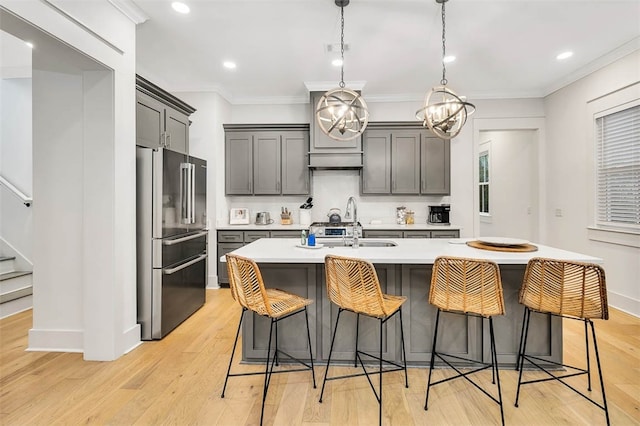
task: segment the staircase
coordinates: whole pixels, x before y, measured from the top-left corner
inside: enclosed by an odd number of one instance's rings
[[[19,312],[32,308],[32,271],[15,271],[15,257],[0,255],[0,318],[4,318]]]

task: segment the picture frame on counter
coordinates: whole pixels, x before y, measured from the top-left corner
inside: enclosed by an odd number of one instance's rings
[[[230,211],[229,223],[233,225],[236,224],[250,224],[249,212],[249,208],[231,208]]]

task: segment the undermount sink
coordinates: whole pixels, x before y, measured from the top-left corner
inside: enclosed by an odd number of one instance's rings
[[[392,241],[379,240],[371,241],[363,240],[359,240],[359,247],[395,247],[398,245]],[[352,247],[353,243],[349,240],[346,241],[340,240],[336,241],[325,242],[324,246],[329,248],[340,247]]]

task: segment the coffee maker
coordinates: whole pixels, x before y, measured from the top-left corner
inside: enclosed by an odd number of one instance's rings
[[[442,204],[440,205],[430,205],[429,208],[428,220],[426,221],[430,224],[439,225],[450,225],[449,219],[450,211],[450,204]]]

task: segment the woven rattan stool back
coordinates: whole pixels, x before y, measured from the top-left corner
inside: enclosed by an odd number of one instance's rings
[[[260,315],[273,316],[273,312],[269,303],[260,271],[257,264],[253,260],[232,254],[226,254],[226,259],[229,279],[232,296],[241,306],[257,313]]]
[[[344,309],[374,317],[383,318],[392,312],[385,312],[385,306],[377,274],[372,264],[365,260],[340,256],[328,255],[325,258],[325,266],[327,289],[330,300],[338,306]]]
[[[499,268],[494,262],[474,259],[443,256],[436,258],[433,267],[429,297],[429,303],[443,310],[477,314],[486,317],[497,315],[503,315],[505,312],[502,287]]]
[[[533,310],[561,315],[567,315],[587,319],[608,319],[608,308],[604,268],[595,264],[540,258],[533,258],[528,263],[523,283],[519,296],[519,302]]]

